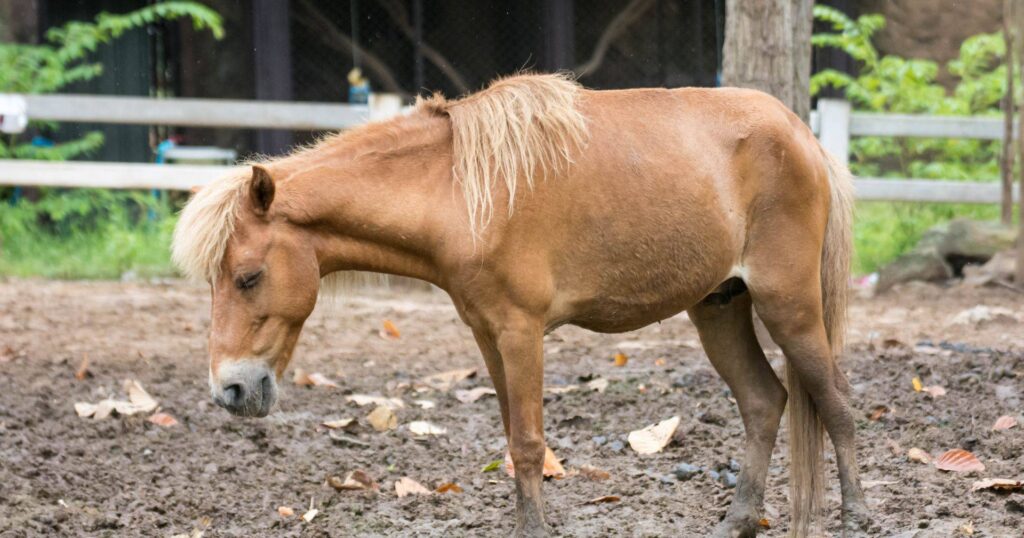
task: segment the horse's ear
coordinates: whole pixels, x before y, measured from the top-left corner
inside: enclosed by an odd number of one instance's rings
[[[262,166],[258,165],[252,165],[252,178],[249,189],[250,198],[252,202],[254,211],[258,214],[265,214],[269,209],[274,197],[275,191],[275,187],[274,182],[268,170]]]

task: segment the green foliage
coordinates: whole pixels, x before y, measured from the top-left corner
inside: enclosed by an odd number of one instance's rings
[[[831,6],[814,6],[814,17],[831,25],[833,32],[816,34],[812,38],[813,46],[839,48],[858,62],[859,72],[856,76],[833,70],[825,70],[811,77],[811,94],[816,95],[825,87],[839,88],[857,111],[942,115],[998,115],[1005,92],[1005,43],[1000,33],[973,36],[963,43],[958,57],[945,67],[957,81],[952,94],[936,81],[940,67],[933,61],[888,55],[880,56],[872,41],[872,36],[886,24],[881,15],[863,15],[854,20]],[[1001,142],[960,139],[861,137],[850,140],[850,168],[855,175],[869,177],[893,177],[982,181],[998,180]],[[871,271],[913,246],[928,227],[956,216],[993,217],[999,214],[994,208],[969,206],[960,204],[881,204],[860,204],[856,235],[859,271]]]

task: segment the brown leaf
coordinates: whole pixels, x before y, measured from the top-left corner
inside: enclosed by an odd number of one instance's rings
[[[989,489],[999,491],[1009,492],[1024,489],[1024,481],[999,478],[990,478],[985,480],[975,481],[972,485],[971,490],[972,492]]]
[[[454,395],[461,403],[471,403],[476,401],[485,395],[496,395],[495,389],[488,387],[478,387],[468,390],[455,390]]]
[[[397,428],[397,417],[394,412],[390,407],[383,405],[378,405],[366,418],[367,422],[378,432],[388,431]]]
[[[920,391],[927,393],[930,397],[935,398],[946,395],[947,391],[942,387],[937,385],[930,386],[924,387]]]
[[[176,426],[179,422],[171,415],[166,413],[160,412],[161,413],[156,413],[147,418],[148,421],[159,426],[166,427]]]
[[[409,431],[415,435],[443,435],[447,433],[447,429],[426,421],[414,421],[409,424]]]
[[[355,425],[356,423],[355,419],[350,417],[346,417],[344,418],[328,421],[321,423],[321,427],[322,426],[328,429],[346,429],[351,427]]]
[[[391,321],[387,319],[383,320],[382,328],[380,334],[382,338],[391,339],[399,339],[401,335],[395,324]]]
[[[907,453],[908,460],[920,463],[925,464],[931,463],[932,459],[929,453],[919,448],[914,447],[909,449]]]
[[[873,421],[877,421],[887,414],[891,413],[891,409],[887,406],[883,405],[878,405],[873,407],[871,412],[868,415],[869,420]]]
[[[408,477],[403,477],[395,482],[395,490],[398,497],[401,498],[411,494],[416,495],[430,495],[432,492],[418,482]]]
[[[673,435],[681,420],[679,416],[674,416],[656,424],[650,425],[642,429],[630,432],[627,439],[631,447],[635,451],[640,454],[651,454],[659,452],[669,443]]]
[[[462,493],[464,489],[457,484],[453,482],[449,482],[439,485],[434,491],[439,494],[450,493]]]
[[[359,394],[355,394],[346,396],[346,401],[354,403],[359,406],[372,405],[384,405],[395,409],[404,408],[404,402],[398,398],[389,398],[385,397]]]
[[[158,407],[158,403],[153,397],[148,394],[137,380],[125,380],[124,384],[126,392],[128,392],[130,403],[137,407],[140,412],[149,412],[154,410]],[[132,414],[130,413],[125,413],[118,409],[118,412],[122,414]]]
[[[583,504],[590,505],[619,502],[621,497],[614,495],[606,495],[600,497],[594,498],[587,501]]]
[[[75,379],[80,381],[84,380],[92,375],[89,370],[89,366],[90,362],[87,354],[84,354],[79,366],[74,375]]]
[[[917,392],[921,392],[923,388],[923,385],[919,377],[916,376],[912,378],[912,386],[914,391]]]
[[[763,517],[759,519],[758,524],[761,528],[768,529],[772,528],[768,519]]]
[[[442,391],[448,391],[457,383],[465,379],[473,377],[477,374],[477,368],[470,368],[466,369],[461,369],[446,371],[428,376],[422,379],[421,383],[437,390]]]
[[[338,384],[319,372],[307,373],[303,369],[296,368],[293,375],[293,383],[300,386],[321,386],[331,388],[337,388]]]
[[[590,465],[583,465],[578,469],[581,475],[590,480],[597,481],[601,481],[609,479],[611,475],[608,471],[603,470]]]
[[[623,353],[619,352],[614,355],[613,360],[615,366],[620,367],[625,366],[628,362],[628,357]]]
[[[294,516],[294,511],[292,507],[286,506],[279,506],[277,510],[280,517],[287,518]]]
[[[662,357],[656,358],[654,364],[657,366],[665,366],[667,363],[666,359]]]
[[[954,472],[971,472],[975,471],[980,472],[985,470],[985,466],[971,453],[962,449],[950,449],[935,460],[935,467],[940,470]]]
[[[356,470],[349,473],[344,480],[337,476],[330,476],[327,480],[328,485],[338,491],[355,490],[378,490],[379,486],[373,478],[367,473],[361,470]]]
[[[996,431],[1000,431],[1009,429],[1014,427],[1019,423],[1015,417],[1007,415],[999,417],[992,426],[992,430]]]
[[[543,466],[543,476],[559,479],[566,477],[566,472],[560,461],[549,447],[545,447],[545,456]],[[515,477],[515,471],[513,462],[510,454],[507,450],[505,458],[505,463],[506,473],[513,478]]]

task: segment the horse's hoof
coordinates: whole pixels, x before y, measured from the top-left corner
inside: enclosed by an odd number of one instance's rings
[[[760,529],[759,518],[755,515],[746,515],[734,517],[728,516],[716,526],[713,535],[714,538],[751,538],[755,537]]]
[[[843,530],[843,538],[857,538],[869,536],[874,536],[880,530],[879,526],[875,524],[868,510],[865,506],[861,505],[843,510],[842,514]]]
[[[546,538],[551,536],[550,528],[545,523],[541,523],[537,524],[517,524],[513,534],[514,538]]]

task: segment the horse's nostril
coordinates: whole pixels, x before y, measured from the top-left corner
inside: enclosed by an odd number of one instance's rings
[[[223,400],[227,406],[235,406],[240,403],[244,395],[242,386],[239,384],[231,384],[233,385],[226,386],[223,391]]]

